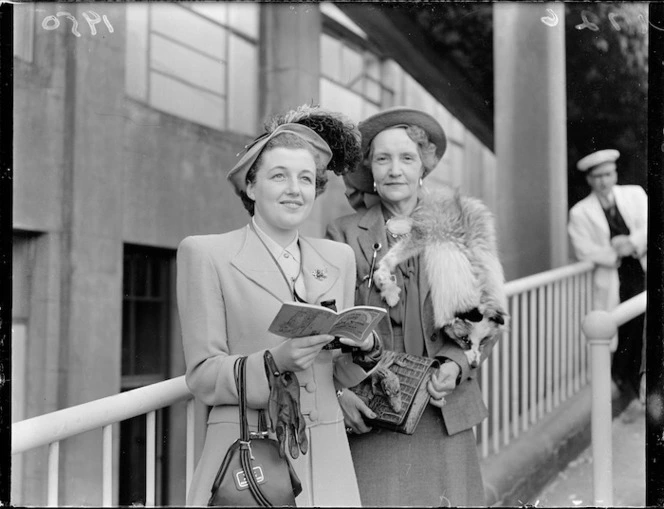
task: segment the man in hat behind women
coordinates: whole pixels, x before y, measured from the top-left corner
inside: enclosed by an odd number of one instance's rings
[[[648,211],[647,195],[639,185],[617,185],[617,160],[620,154],[617,150],[608,149],[591,153],[577,162],[577,169],[585,173],[591,192],[588,196],[573,206],[570,212],[568,230],[576,256],[580,261],[592,261],[595,265],[593,276],[593,305],[595,309],[612,310],[620,303],[644,291],[645,287]],[[619,327],[617,347],[614,352],[612,364],[612,377],[619,389],[633,396],[639,394],[639,373],[644,316],[639,316]]]

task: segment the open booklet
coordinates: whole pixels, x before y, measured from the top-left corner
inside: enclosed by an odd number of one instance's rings
[[[335,336],[348,338],[358,343],[364,340],[387,313],[384,308],[369,306],[358,306],[346,309],[338,312],[322,306],[296,302],[285,302],[274,319],[268,330],[277,335],[288,337],[299,337],[323,334],[330,334]]]

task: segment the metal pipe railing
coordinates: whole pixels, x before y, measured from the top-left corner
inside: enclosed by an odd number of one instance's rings
[[[580,320],[587,312],[592,300],[586,293],[591,290],[593,265],[589,263],[578,263],[506,283],[510,316],[509,329],[493,350],[490,360],[483,364],[479,374],[484,399],[489,409],[489,417],[479,425],[480,453],[482,457],[498,452],[544,418],[560,404],[580,391],[588,383],[585,378],[586,366],[585,343],[581,343]]]
[[[515,280],[506,283],[505,290],[508,296],[510,296],[548,285],[549,284],[571,277],[578,274],[583,274],[592,271],[594,266],[592,262],[579,262]]]
[[[180,401],[193,397],[185,383],[183,376],[103,398],[18,422],[12,425],[12,455],[65,439],[76,435],[112,424],[168,406]]]
[[[155,462],[156,410],[169,406],[180,401],[189,399],[187,410],[187,449],[186,454],[187,490],[191,479],[193,468],[193,397],[186,385],[184,376],[179,377],[86,403],[15,423],[12,427],[12,454],[16,454],[48,444],[47,505],[54,507],[59,505],[59,459],[60,441],[85,432],[102,428],[102,506],[112,506],[113,450],[112,424],[140,415],[147,414],[146,488],[146,506],[155,506],[156,467]]]
[[[112,447],[113,443],[112,438],[112,425],[110,424],[103,427],[103,443],[102,460],[103,464],[102,471],[102,505],[105,507],[109,507],[113,505],[112,495],[113,461],[113,452]]]
[[[624,302],[611,312],[599,310],[592,311],[584,318],[582,327],[590,345],[592,405],[591,410],[591,445],[593,461],[593,489],[594,503],[598,506],[609,507],[613,505],[612,438],[611,362],[610,344],[619,326],[645,312],[647,303],[646,291]]]
[[[489,408],[489,416],[475,433],[480,441],[482,458],[498,452],[531,426],[541,420],[568,396],[576,392],[586,383],[585,348],[573,339],[579,330],[578,318],[586,314],[591,303],[590,298],[592,263],[578,263],[506,283],[511,319],[510,328],[493,351],[492,358],[484,364],[479,374],[484,400]],[[12,429],[12,455],[50,444],[48,501],[50,505],[57,505],[59,441],[95,429],[102,428],[102,506],[112,506],[113,450],[112,426],[116,423],[141,415],[147,415],[146,506],[156,504],[156,485],[159,481],[155,458],[156,411],[188,398],[186,413],[186,438],[185,485],[188,492],[194,469],[194,401],[182,376],[166,381],[136,389],[15,423]],[[570,314],[570,323],[566,322],[564,314]],[[574,355],[576,344],[581,351]],[[563,374],[573,379],[562,380]]]

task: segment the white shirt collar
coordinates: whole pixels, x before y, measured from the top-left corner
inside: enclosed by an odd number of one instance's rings
[[[615,195],[612,190],[606,197],[601,196],[598,194],[596,194],[598,200],[600,204],[603,209],[610,209],[616,204]]]
[[[300,251],[298,242],[299,240],[299,232],[296,231],[296,234],[294,239],[289,245],[284,248],[270,237],[269,235],[260,228],[256,222],[255,217],[252,217],[252,223],[256,232],[264,242],[277,261],[281,263],[282,258],[290,256],[299,264],[300,260]],[[284,256],[286,254],[289,256]]]

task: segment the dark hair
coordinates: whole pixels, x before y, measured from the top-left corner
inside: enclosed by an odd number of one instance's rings
[[[428,173],[434,169],[440,160],[436,154],[436,145],[430,141],[426,131],[419,126],[410,124],[405,129],[406,134],[417,146],[418,152],[424,168]],[[368,171],[371,175],[371,161],[373,150],[373,140],[369,144],[362,160],[362,169]]]
[[[319,156],[309,143],[298,136],[288,132],[279,134],[270,140],[261,151],[258,157],[247,172],[245,179],[246,184],[251,184],[255,183],[257,174],[262,163],[264,155],[271,150],[277,148],[284,148],[296,150],[301,149],[307,150],[313,156],[316,167],[316,197],[323,192],[327,183],[326,166],[322,165]],[[240,197],[246,210],[249,212],[250,216],[254,215],[255,202],[247,195],[245,191],[239,191]]]

